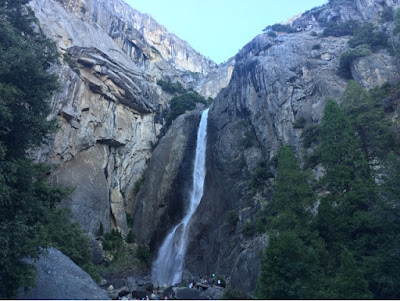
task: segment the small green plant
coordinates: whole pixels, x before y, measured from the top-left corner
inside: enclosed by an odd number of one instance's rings
[[[133,225],[133,220],[132,215],[127,212],[126,213],[126,219],[128,227],[132,227]]]
[[[312,46],[312,50],[320,50],[321,49],[321,45],[319,44],[315,44]]]
[[[299,118],[298,121],[297,119],[293,125],[293,127],[297,129],[304,128],[304,127],[306,124],[306,119],[303,117]]]
[[[246,236],[250,236],[254,234],[255,230],[255,226],[253,224],[250,220],[247,220],[244,224],[242,229],[242,233]]]
[[[230,225],[234,227],[236,226],[239,220],[239,216],[238,215],[234,210],[231,210],[227,212],[226,217],[226,222]]]
[[[181,94],[187,92],[186,90],[180,82],[174,83],[169,82],[162,80],[158,80],[157,83],[162,89],[165,92],[172,94]]]
[[[150,267],[152,259],[152,254],[151,254],[148,246],[144,244],[139,244],[136,251],[136,256],[146,268]]]
[[[376,30],[376,29],[372,23],[366,23],[356,29],[355,29],[353,37],[347,42],[351,48],[355,48],[361,45],[370,45],[371,49],[375,49],[378,47],[387,47],[388,38],[386,34],[382,32]]]
[[[143,177],[141,177],[141,178],[137,180],[134,184],[134,192],[136,195],[139,191],[142,185],[143,181]]]
[[[318,125],[310,125],[306,126],[301,135],[301,137],[303,140],[303,145],[307,148],[311,146],[313,145],[311,144],[316,144],[320,142],[320,126]]]
[[[170,104],[170,110],[167,115],[166,120],[166,127],[170,126],[173,120],[174,120],[180,115],[188,111],[194,110],[196,107],[196,103],[201,103],[207,106],[209,102],[205,98],[196,92],[192,91],[193,92],[187,92],[181,95],[172,98]]]
[[[365,44],[357,46],[357,47],[346,52],[341,55],[339,64],[338,73],[341,76],[345,78],[350,79],[352,78],[351,69],[351,64],[355,59],[366,56],[371,55],[372,53],[371,47],[368,45]]]
[[[63,56],[64,63],[65,61],[73,71],[79,75],[80,75],[80,70],[76,62],[71,56],[70,54],[66,53],[64,53]]]
[[[291,25],[277,23],[271,26],[267,26],[264,30],[265,31],[285,32],[286,33],[294,33],[295,31],[295,29],[290,26]]]
[[[135,239],[135,237],[132,230],[129,230],[128,234],[126,238],[126,242],[130,244],[133,243],[134,243]]]
[[[117,230],[115,229],[111,229],[113,230],[109,233],[106,233],[104,236],[103,249],[107,251],[112,251],[117,252],[123,248],[124,244],[123,239],[121,233]]]
[[[342,23],[337,23],[332,21],[327,24],[322,34],[322,36],[326,37],[331,36],[338,37],[350,35],[353,35],[354,31],[359,27],[359,23],[355,21],[349,21]]]
[[[224,290],[224,292],[221,298],[223,300],[244,300],[251,299],[243,289],[232,289],[230,285]]]
[[[104,227],[102,222],[100,222],[99,229],[98,230],[98,234],[97,232],[98,236],[103,236],[104,234]]]

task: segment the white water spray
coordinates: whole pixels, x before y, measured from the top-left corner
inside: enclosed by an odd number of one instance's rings
[[[159,285],[172,285],[180,282],[182,278],[182,270],[188,239],[188,225],[203,196],[203,190],[206,171],[205,165],[207,137],[207,128],[208,108],[202,114],[200,123],[197,134],[197,141],[193,175],[193,186],[190,193],[190,205],[186,214],[180,223],[174,227],[170,233],[167,236],[160,248],[157,258],[153,264],[152,271],[152,280]]]

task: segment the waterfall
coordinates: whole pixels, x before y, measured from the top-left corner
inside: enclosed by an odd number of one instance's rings
[[[203,189],[206,170],[205,165],[207,137],[207,128],[208,108],[202,114],[200,123],[197,134],[197,141],[193,174],[193,185],[190,194],[190,205],[182,221],[172,229],[172,231],[168,234],[160,248],[157,259],[154,261],[152,269],[152,280],[159,285],[172,285],[180,282],[182,277],[182,271],[188,238],[188,225],[194,213],[200,202],[203,195]]]

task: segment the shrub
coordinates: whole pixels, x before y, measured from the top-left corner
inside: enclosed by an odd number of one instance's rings
[[[243,289],[232,289],[229,285],[224,291],[224,292],[221,298],[223,300],[244,300],[251,299]]]
[[[150,267],[152,258],[152,254],[150,252],[149,247],[143,244],[139,244],[136,251],[136,256],[146,267]]]
[[[92,251],[90,247],[89,240],[85,235],[79,224],[72,222],[72,212],[68,209],[60,209],[55,212],[53,216],[50,217],[49,223],[47,226],[47,233],[48,237],[51,241],[51,246],[58,249],[71,259],[76,264],[91,275],[95,281],[101,280],[96,269],[92,262]]]
[[[143,182],[143,177],[141,177],[141,178],[137,180],[134,184],[134,191],[136,195],[139,191]]]
[[[305,128],[301,134],[301,138],[303,138],[303,144],[306,148],[310,147],[313,143],[319,143],[320,139],[320,126],[318,125],[310,125],[306,127]]]
[[[104,227],[102,222],[100,222],[99,229],[98,230],[98,234],[97,232],[98,236],[103,236],[104,234]]]
[[[227,212],[226,217],[226,222],[230,225],[235,227],[237,224],[239,220],[239,216],[238,215],[234,210],[231,210]]]
[[[118,230],[112,229],[113,230],[109,233],[106,233],[104,236],[105,239],[103,243],[103,249],[107,251],[110,251],[117,252],[123,248],[124,247],[122,235],[121,234]]]
[[[181,94],[186,92],[186,90],[180,82],[174,83],[169,82],[162,80],[158,80],[157,83],[162,89],[165,92],[172,94]]]
[[[321,49],[321,45],[319,44],[315,44],[312,46],[312,50],[320,50]]]
[[[277,32],[294,33],[295,31],[296,30],[289,25],[281,24],[278,23],[271,26],[266,27],[266,30],[271,30]]]
[[[132,230],[129,230],[129,232],[126,238],[126,242],[129,243],[134,243],[135,237]]]
[[[348,41],[349,47],[354,48],[363,44],[368,45],[373,49],[380,47],[387,47],[387,42],[388,38],[386,34],[382,32],[377,32],[374,27],[372,23],[367,23],[362,26],[356,29],[355,29],[353,38]]]
[[[380,21],[383,22],[389,22],[394,21],[395,17],[395,13],[394,12],[393,7],[389,6],[387,7],[385,7],[383,11],[380,14]]]
[[[270,37],[275,38],[277,37],[277,34],[273,31],[267,31],[267,35]]]
[[[349,21],[342,23],[337,23],[332,21],[327,24],[327,25],[322,34],[325,37],[331,36],[338,37],[350,35],[353,35],[355,29],[359,27],[359,26],[358,22],[354,21]]]
[[[297,129],[304,128],[304,127],[306,123],[306,119],[303,117],[300,118],[294,122],[293,127]]]
[[[193,91],[194,92],[187,92],[181,95],[175,97],[171,99],[170,110],[167,115],[166,120],[166,125],[167,127],[171,125],[172,121],[176,119],[180,115],[188,111],[194,110],[196,107],[196,103],[201,103],[207,106],[208,104],[207,100],[198,93]]]
[[[254,234],[255,230],[255,228],[251,221],[247,220],[244,224],[242,229],[242,233],[246,236],[250,236]]]
[[[371,46],[363,44],[358,46],[357,47],[346,52],[341,55],[340,60],[338,72],[339,75],[345,78],[350,79],[352,78],[351,71],[351,64],[355,59],[366,56],[372,54]]]

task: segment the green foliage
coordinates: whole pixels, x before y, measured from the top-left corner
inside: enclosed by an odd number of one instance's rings
[[[304,117],[300,117],[299,119],[294,122],[293,127],[297,129],[304,128],[304,127],[306,124],[306,119]]]
[[[64,61],[68,64],[71,69],[79,75],[80,75],[80,70],[76,62],[71,56],[70,54],[66,53],[64,53],[63,56]]]
[[[270,164],[266,164],[265,162],[259,162],[257,167],[256,168],[253,172],[251,176],[249,187],[252,189],[256,189],[256,190],[264,186],[265,185],[265,181],[269,178],[273,178],[273,174],[270,170]]]
[[[376,88],[368,94],[356,81],[350,81],[343,96],[342,106],[352,125],[355,130],[363,151],[367,159],[371,159],[375,157],[384,158],[389,151],[395,148],[395,135],[392,128],[393,126],[391,121],[385,117],[382,101],[389,93],[387,86],[380,88]]]
[[[395,19],[394,18],[395,24],[395,26],[393,30],[393,35],[397,36],[400,32],[400,8],[396,10]]]
[[[133,220],[132,215],[126,212],[126,219],[128,227],[132,227],[133,225]]]
[[[295,29],[293,28],[289,25],[277,23],[271,26],[266,27],[264,30],[265,31],[269,31],[271,30],[275,32],[293,33],[295,32]]]
[[[395,20],[395,13],[392,6],[388,6],[383,9],[383,10],[380,14],[380,21],[383,22],[390,22]]]
[[[234,210],[231,210],[226,213],[226,222],[230,225],[234,227],[236,226],[239,220],[239,216],[238,215]]]
[[[128,234],[126,238],[126,242],[130,244],[133,243],[134,243],[135,239],[135,237],[132,230],[129,230]]]
[[[103,249],[107,251],[110,251],[117,252],[122,249],[123,249],[124,245],[123,239],[121,234],[118,230],[112,229],[112,231],[104,235]]]
[[[245,300],[250,299],[250,298],[244,290],[238,289],[232,289],[231,286],[228,286],[224,291],[224,292],[221,298],[223,300]]]
[[[306,246],[300,238],[293,232],[284,232],[277,236],[272,236],[267,248],[261,257],[261,269],[255,293],[256,299],[311,299],[318,298],[318,292],[321,281],[319,277],[318,264],[318,257],[312,247]]]
[[[373,54],[370,46],[366,44],[362,44],[364,45],[360,45],[355,48],[348,51],[347,51],[341,55],[339,65],[338,74],[343,77],[348,79],[352,79],[351,68],[351,64],[355,59]]]
[[[267,35],[272,38],[276,38],[277,36],[277,34],[273,31],[269,30],[268,32],[267,30]]]
[[[318,144],[320,141],[320,126],[318,125],[307,125],[304,129],[301,135],[301,137],[303,140],[303,144],[306,148],[310,147],[314,144]]]
[[[208,104],[207,100],[199,94],[195,92],[187,92],[183,94],[172,98],[170,105],[170,110],[166,118],[166,126],[169,127],[173,120],[174,120],[180,115],[188,111],[194,110],[196,107],[196,103],[202,103],[207,106]]]
[[[369,45],[372,49],[376,49],[378,47],[387,47],[387,42],[388,38],[386,34],[382,32],[377,32],[373,24],[371,23],[366,23],[356,29],[352,38],[348,41],[349,47],[354,48],[360,45]]]
[[[99,236],[103,236],[104,234],[104,227],[102,222],[100,222],[99,228],[97,234]]]
[[[289,230],[293,230],[300,235],[306,235],[308,232],[308,226],[310,223],[312,215],[310,210],[316,200],[316,197],[311,189],[307,184],[306,177],[301,171],[296,158],[291,150],[288,146],[282,146],[279,153],[278,162],[277,175],[275,181],[275,192],[268,206],[269,210],[273,216],[271,226],[274,231],[280,232]]]
[[[152,256],[152,255],[150,252],[149,247],[143,244],[139,244],[137,248],[136,253],[137,258],[143,263],[146,268],[147,266],[147,268],[151,266]]]
[[[187,92],[186,90],[180,82],[174,83],[169,82],[162,80],[158,80],[157,83],[162,89],[165,92],[172,94],[181,94]]]
[[[255,227],[251,221],[247,220],[244,224],[242,229],[242,233],[246,236],[250,236],[254,234],[255,232]]]
[[[321,49],[321,45],[319,44],[315,44],[312,46],[312,50],[320,50]]]
[[[357,263],[355,259],[353,254],[348,250],[344,249],[341,254],[340,259],[340,266],[337,274],[333,281],[333,290],[332,295],[334,299],[372,299],[373,295],[368,288],[368,283],[365,279],[365,277],[362,270]]]
[[[349,21],[342,23],[338,23],[331,21],[333,22],[328,23],[325,28],[322,35],[325,37],[331,36],[336,37],[346,36],[349,35],[353,35],[354,32],[359,26],[358,22],[354,21]]]
[[[2,245],[0,252],[0,298],[10,298],[14,297],[19,287],[26,287],[33,284],[35,275],[34,267],[22,260],[28,258],[37,259],[43,252],[44,248],[50,246],[50,240],[46,228],[55,210],[55,205],[68,194],[66,190],[48,186],[46,174],[48,167],[36,164],[25,155],[28,150],[43,143],[47,135],[55,129],[55,123],[46,119],[50,111],[49,101],[58,84],[56,75],[48,73],[49,66],[57,61],[58,56],[55,44],[46,38],[34,23],[36,22],[33,12],[25,6],[28,0],[0,1],[0,150],[0,241]]]
[[[139,192],[144,180],[143,177],[139,178],[134,184],[134,193],[137,194]]]
[[[88,239],[85,235],[79,224],[72,222],[72,213],[67,209],[61,209],[52,214],[46,227],[46,233],[50,242],[50,245],[64,253],[67,256],[75,263],[91,275],[91,276],[95,281],[99,281],[100,277],[95,266],[92,264],[92,252]]]

